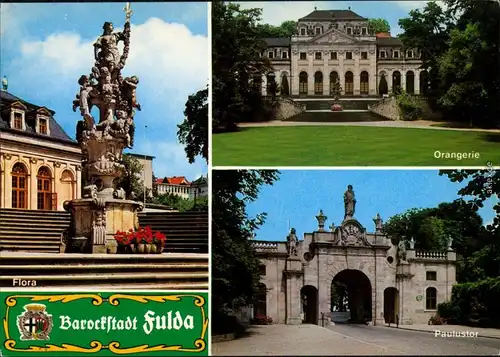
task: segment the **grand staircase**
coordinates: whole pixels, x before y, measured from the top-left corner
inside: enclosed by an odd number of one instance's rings
[[[61,244],[61,235],[70,226],[70,214],[66,212],[56,211],[28,210],[14,209],[0,209],[0,251],[23,251],[49,253],[59,253]]]
[[[187,252],[198,253],[208,253],[209,219],[208,212],[148,212],[139,214],[139,223],[141,227],[149,226],[155,231],[159,231],[166,235],[167,238],[164,252],[187,253]]]
[[[155,231],[159,230],[168,236],[163,254],[134,255],[114,254],[60,254],[61,234],[70,226],[70,216],[67,212],[0,209],[0,287],[14,287],[14,279],[36,282],[36,287],[79,288],[106,288],[207,290],[209,285],[208,212],[156,212],[140,213],[139,220],[141,226],[150,226]]]
[[[36,281],[36,287],[67,288],[112,288],[145,289],[207,290],[209,283],[209,263],[208,254],[158,254],[154,255],[88,254],[58,254],[36,253],[0,252],[0,287],[17,287],[14,279],[26,281]]]

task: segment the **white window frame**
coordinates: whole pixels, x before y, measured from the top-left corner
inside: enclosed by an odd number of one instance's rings
[[[307,56],[307,52],[300,52],[299,55],[299,60],[307,60],[308,59]],[[303,58],[305,59],[301,58],[301,54],[304,53],[305,54],[305,58]]]
[[[303,27],[301,27],[300,30],[300,35],[302,36],[306,36],[307,34],[307,29]]]
[[[332,51],[331,53],[330,51],[330,60],[338,60],[338,53],[336,51]],[[334,53],[335,55],[334,57],[336,58],[332,58],[333,56]]]
[[[351,27],[346,27],[346,34],[352,36],[353,34],[353,28]],[[350,34],[349,32],[350,29]]]
[[[346,51],[345,58],[346,60],[353,60],[354,56],[353,58],[353,52],[351,51]],[[348,57],[348,53],[352,54],[351,55],[351,58],[349,59],[350,58],[346,58]]]
[[[362,27],[361,32],[362,35],[368,35],[368,28],[366,27]]]
[[[398,50],[394,50],[393,53],[393,58],[398,58],[399,60],[400,56],[400,51]],[[396,55],[397,53],[397,57]]]
[[[320,26],[316,27],[315,28],[315,35],[321,35],[322,33],[322,27],[318,27]]]
[[[268,55],[267,53],[269,59],[274,59],[274,51],[268,51]]]
[[[407,50],[407,58],[414,58],[414,51],[412,50]],[[411,53],[411,56],[408,55]]]
[[[379,57],[382,58],[387,58],[387,54],[386,50],[380,50],[379,53]],[[383,52],[383,56],[382,54]]]
[[[360,53],[360,59],[362,60],[366,60],[370,59],[368,57],[368,53],[367,51],[363,51],[361,52]],[[363,53],[366,53],[366,58],[363,58]]]
[[[314,54],[314,59],[315,61],[319,61],[323,60],[322,53],[323,52],[317,51]],[[319,60],[317,57],[318,53],[319,55]]]
[[[288,59],[288,51],[282,51],[281,54],[282,59]]]

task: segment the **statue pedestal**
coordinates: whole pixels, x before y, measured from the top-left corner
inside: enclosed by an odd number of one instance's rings
[[[117,252],[117,245],[114,236],[117,231],[126,231],[138,228],[138,217],[137,213],[143,209],[143,203],[134,201],[118,199],[88,198],[84,198],[65,202],[64,206],[65,210],[71,212],[71,220],[72,224],[71,231],[69,235],[69,252],[104,254],[108,253],[113,254]]]

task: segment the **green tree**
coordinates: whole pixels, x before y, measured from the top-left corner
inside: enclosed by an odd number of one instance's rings
[[[124,189],[126,193],[127,198],[131,196],[132,192],[135,194],[135,199],[140,201],[144,201],[144,187],[142,174],[144,170],[143,166],[138,159],[128,154],[123,154],[121,163],[123,164],[122,173],[121,177],[117,181],[116,186]]]
[[[211,289],[213,316],[221,316],[221,312],[228,308],[235,308],[251,304],[258,291],[258,285],[260,280],[259,271],[260,262],[255,253],[250,239],[257,228],[265,222],[265,212],[254,217],[249,217],[246,210],[246,204],[257,199],[261,185],[271,185],[279,178],[279,172],[274,170],[213,170],[212,175],[213,184],[212,191],[212,283]],[[223,328],[221,319],[213,317],[214,330]]]
[[[289,20],[282,22],[279,26],[275,26],[268,24],[258,24],[257,27],[260,37],[265,38],[291,37],[297,33],[297,21]]]
[[[441,6],[434,2],[428,2],[423,9],[411,10],[408,18],[400,19],[399,25],[403,31],[399,36],[406,48],[416,48],[421,52],[422,68],[428,72],[429,87],[430,95],[438,96],[442,93],[440,90],[439,61],[440,56],[448,49],[448,42],[449,36],[448,32],[453,25],[445,12]]]
[[[238,4],[228,3],[220,1],[213,1],[212,6],[212,100],[213,107],[212,116],[212,128],[213,132],[237,130],[237,122],[260,120],[266,113],[267,107],[260,93],[252,84],[272,69],[268,58],[260,55],[266,48],[266,44],[261,38],[257,24],[260,20],[261,9],[252,9],[242,10]]]
[[[196,200],[192,199],[186,199],[176,195],[169,193],[159,195],[153,198],[152,203],[167,206],[180,212],[192,211],[196,210],[197,211],[203,210],[204,211],[208,210],[208,197],[197,197]]]
[[[195,94],[189,96],[185,106],[186,107],[184,112],[185,120],[179,125],[177,134],[179,142],[185,146],[185,150],[189,163],[193,163],[198,155],[202,156],[208,164],[208,88],[199,91]]]
[[[390,33],[390,27],[389,23],[386,19],[380,18],[372,18],[368,20],[369,32],[377,34],[378,33]]]

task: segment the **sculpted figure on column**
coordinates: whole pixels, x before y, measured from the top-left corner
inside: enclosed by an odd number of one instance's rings
[[[355,207],[356,201],[355,196],[352,185],[348,185],[348,187],[344,194],[345,213],[344,220],[351,219],[354,215],[355,211]]]

